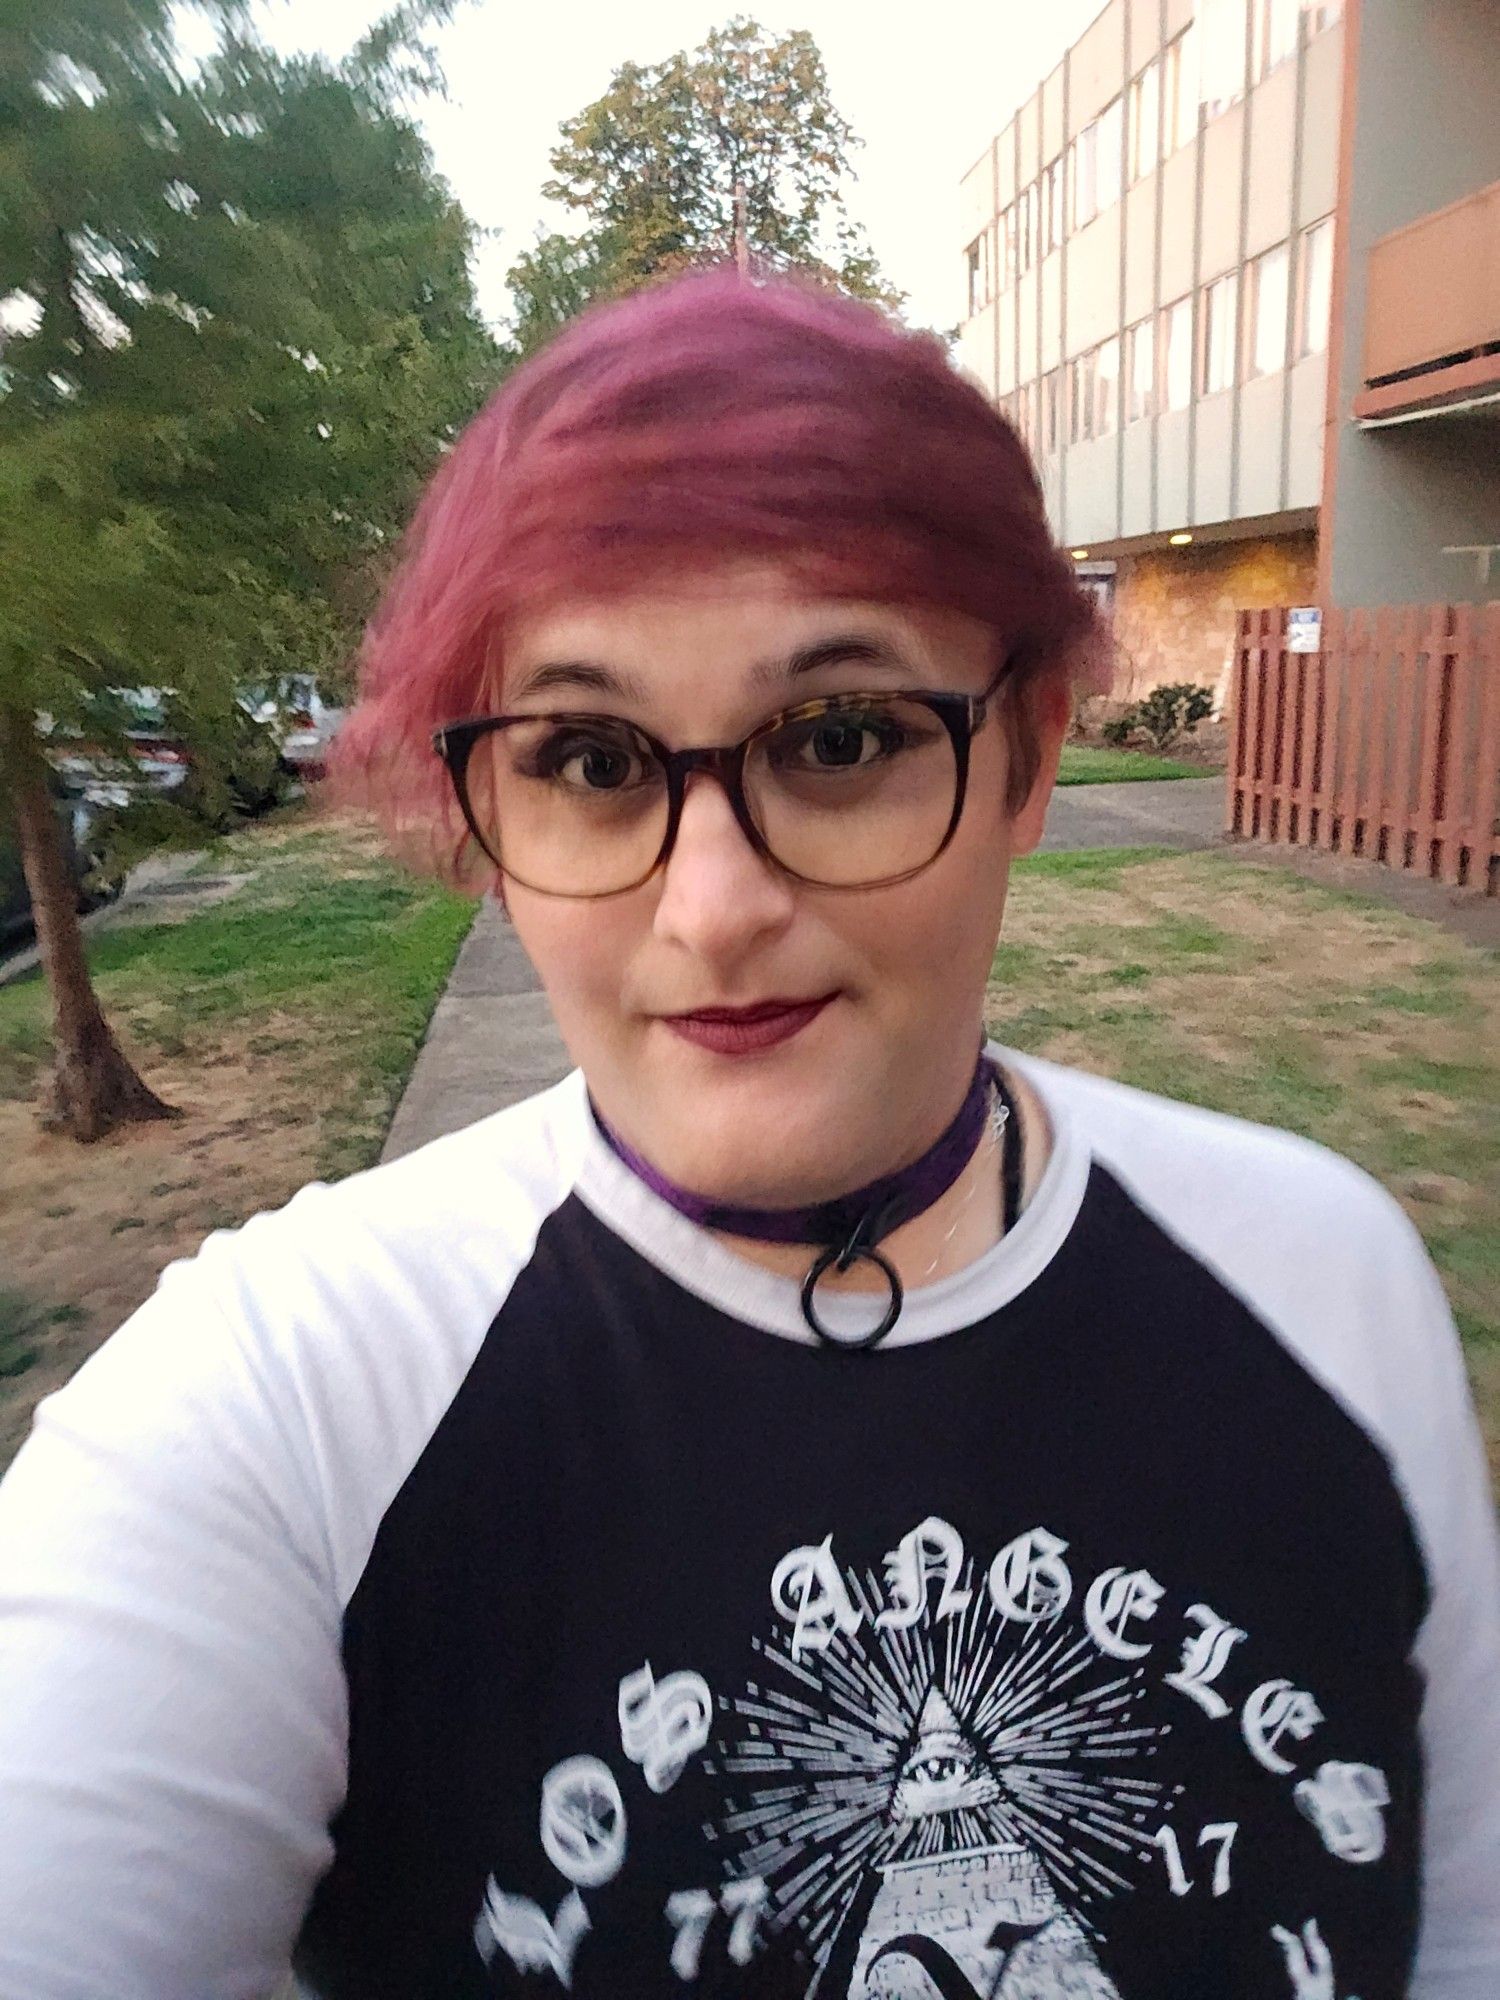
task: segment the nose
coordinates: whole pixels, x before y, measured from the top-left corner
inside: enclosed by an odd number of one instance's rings
[[[662,876],[653,925],[657,937],[681,946],[723,973],[788,927],[795,911],[795,884],[753,850],[720,783],[700,773],[688,780],[676,841]]]

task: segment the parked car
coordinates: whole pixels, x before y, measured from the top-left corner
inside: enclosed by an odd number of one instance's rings
[[[145,798],[167,796],[214,826],[238,815],[253,816],[280,801],[291,768],[282,757],[282,732],[253,713],[247,701],[236,701],[227,724],[218,721],[208,749],[201,747],[203,732],[186,713],[177,690],[145,686],[105,690],[89,704],[93,722],[67,734],[44,718],[52,764],[69,786],[96,808],[124,809]]]
[[[269,687],[247,691],[244,698],[252,716],[278,732],[282,758],[291,773],[306,784],[325,777],[330,746],[347,710],[327,703],[314,675],[291,675]]]

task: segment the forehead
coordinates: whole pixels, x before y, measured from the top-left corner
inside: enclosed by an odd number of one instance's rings
[[[542,672],[555,689],[564,683],[550,670],[570,665],[604,669],[627,690],[653,707],[697,707],[718,696],[717,707],[752,696],[792,699],[817,691],[836,670],[846,684],[863,673],[879,683],[971,687],[987,678],[995,637],[976,621],[954,614],[818,594],[773,571],[736,567],[599,599],[573,598],[517,618],[508,628],[499,667],[507,701],[524,697],[528,681]],[[847,656],[830,644],[850,640]],[[817,652],[830,645],[826,661]]]

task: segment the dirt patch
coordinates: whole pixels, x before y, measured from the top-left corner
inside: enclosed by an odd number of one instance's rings
[[[7,1460],[24,1436],[34,1402],[67,1379],[96,1344],[150,1295],[164,1266],[195,1251],[208,1233],[287,1200],[316,1173],[317,1125],[295,1064],[252,1052],[245,1037],[226,1037],[184,1058],[153,1063],[152,1079],[184,1113],[180,1121],[116,1134],[88,1148],[40,1132],[27,1105],[0,1103],[0,1157],[6,1161],[0,1227],[0,1269],[23,1274],[28,1292],[44,1300],[68,1302],[82,1316],[48,1328],[38,1341],[38,1356],[0,1411],[0,1464]]]

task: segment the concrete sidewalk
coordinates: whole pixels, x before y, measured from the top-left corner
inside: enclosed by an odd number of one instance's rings
[[[480,906],[437,1007],[382,1152],[382,1159],[392,1159],[532,1094],[559,1080],[571,1066],[532,965],[499,906],[487,898]]]

